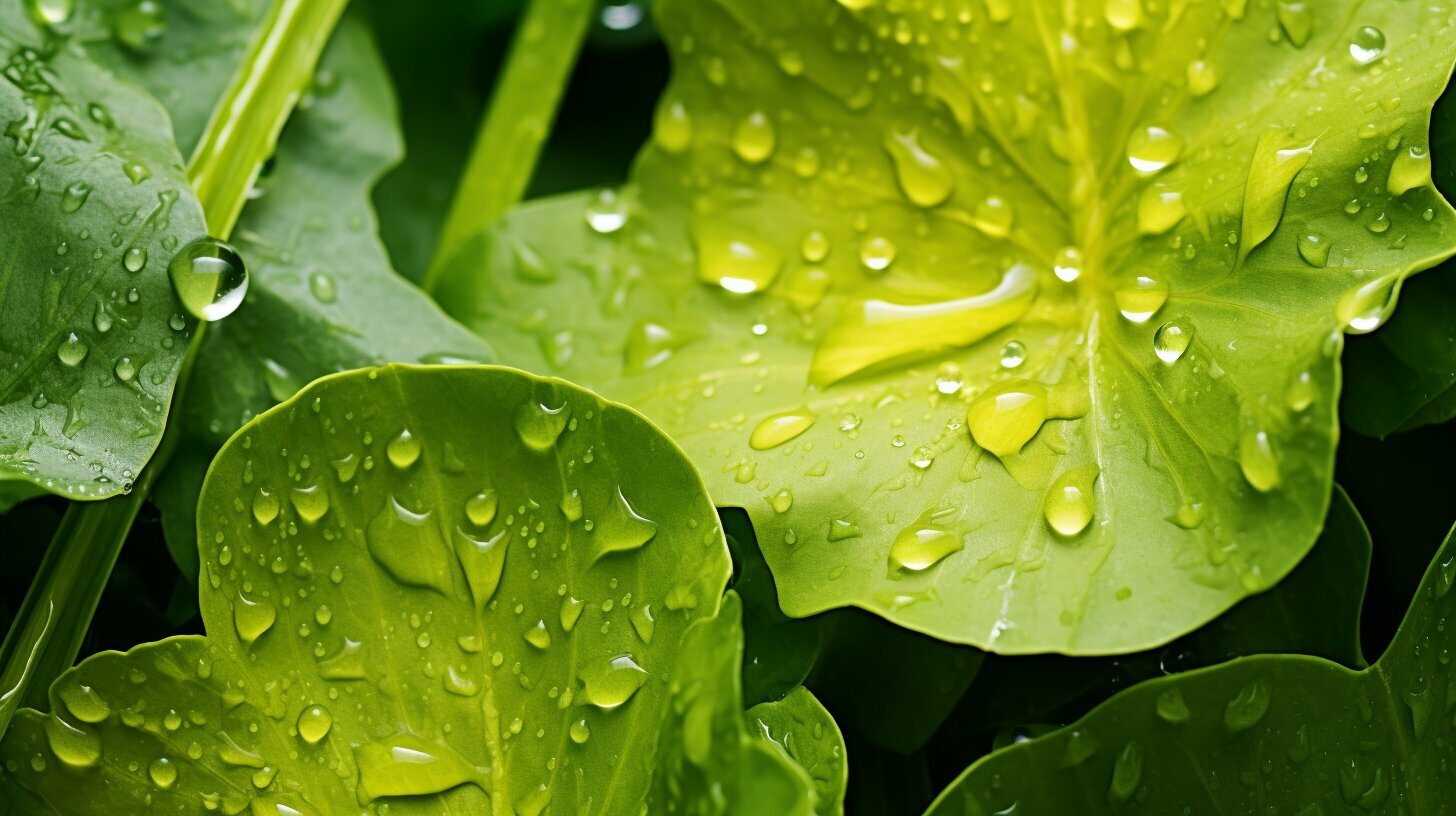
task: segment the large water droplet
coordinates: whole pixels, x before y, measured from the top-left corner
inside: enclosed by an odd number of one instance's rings
[[[1346,293],[1337,304],[1336,317],[1346,332],[1353,334],[1363,334],[1371,332],[1380,327],[1394,310],[1398,298],[1400,278],[1393,275],[1372,280]]]
[[[616,191],[611,189],[604,189],[599,191],[587,207],[584,215],[589,227],[599,234],[610,234],[621,230],[628,222],[628,211],[625,203],[619,197]]]
[[[267,488],[260,488],[253,497],[252,508],[253,516],[260,525],[266,526],[276,519],[280,510],[280,505],[277,495]]]
[[[67,22],[73,14],[75,9],[75,0],[26,0],[27,11],[34,22],[47,28],[61,25]]]
[[[1168,288],[1166,284],[1147,276],[1137,276],[1131,284],[1120,288],[1113,295],[1121,315],[1131,322],[1140,324],[1148,321],[1161,309],[1168,299]]]
[[[1298,239],[1297,248],[1302,259],[1313,267],[1322,268],[1327,265],[1330,251],[1329,241],[1320,234],[1311,232],[1302,234]]]
[[[885,137],[884,146],[893,160],[897,178],[903,192],[910,201],[918,206],[927,208],[938,206],[949,198],[954,188],[954,177],[943,163],[920,144],[918,131],[912,130],[907,132],[891,132]]]
[[[1176,161],[1181,155],[1184,145],[1182,138],[1160,126],[1146,126],[1135,131],[1129,140],[1126,154],[1129,162],[1138,173],[1151,174],[1160,171]]]
[[[357,744],[353,750],[359,776],[358,793],[362,801],[369,802],[382,797],[438,794],[463,784],[475,784],[485,790],[485,770],[474,765],[453,748],[408,734]]]
[[[1137,742],[1129,742],[1122,748],[1114,762],[1107,797],[1109,803],[1120,805],[1129,801],[1136,793],[1141,782],[1144,754],[1142,747]]]
[[[386,455],[393,466],[402,470],[409,468],[418,460],[421,453],[421,443],[411,432],[408,428],[404,428],[399,434],[389,441],[386,447]]]
[[[454,537],[454,547],[457,559],[461,565],[477,608],[483,608],[493,595],[499,585],[503,572],[510,531],[504,528],[488,539],[480,539],[457,528]]]
[[[176,766],[168,757],[158,757],[148,764],[148,774],[155,787],[161,790],[170,790],[175,784],[178,777],[178,771]]]
[[[1193,336],[1193,329],[1185,323],[1176,320],[1165,323],[1159,327],[1154,336],[1154,347],[1156,355],[1165,363],[1171,364],[1179,360],[1186,351],[1191,343]]]
[[[95,766],[99,762],[101,755],[101,742],[99,736],[95,733],[72,726],[54,714],[45,719],[45,730],[48,744],[52,752],[60,761],[69,766],[83,768]]]
[[[1067,246],[1059,250],[1054,261],[1054,273],[1059,280],[1070,283],[1078,279],[1081,274],[1085,260],[1082,251],[1074,246]]]
[[[277,615],[276,608],[266,601],[250,599],[239,593],[233,604],[233,616],[235,629],[239,638],[245,645],[250,646],[273,626]]]
[[[732,146],[735,152],[742,160],[751,164],[756,164],[766,161],[772,154],[776,146],[776,134],[772,122],[763,112],[755,111],[739,122],[732,137]]]
[[[152,46],[164,35],[167,26],[164,9],[158,0],[138,0],[114,12],[111,17],[111,26],[114,37],[126,46],[135,50],[144,50]]]
[[[1017,453],[1037,432],[1048,418],[1048,397],[1046,388],[1038,383],[1023,379],[1013,379],[997,384],[976,397],[968,407],[967,422],[971,435],[979,445],[999,457]]]
[[[1349,54],[1357,64],[1363,66],[1372,63],[1383,55],[1386,44],[1386,37],[1380,29],[1372,26],[1360,26],[1353,35],[1349,47]]]
[[[1137,218],[1138,228],[1141,233],[1148,235],[1158,235],[1170,230],[1183,220],[1187,212],[1181,192],[1159,185],[1149,185],[1140,195],[1138,203]]]
[[[76,367],[84,360],[88,353],[89,349],[85,342],[74,332],[70,332],[66,338],[60,343],[57,349],[57,356],[62,363],[69,367]]]
[[[490,524],[496,515],[498,506],[498,493],[493,489],[487,489],[473,495],[466,500],[465,509],[466,516],[475,527],[484,527]]]
[[[1246,257],[1250,251],[1272,235],[1282,219],[1289,190],[1295,177],[1311,161],[1314,145],[1314,141],[1301,145],[1291,143],[1291,135],[1278,129],[1264,131],[1256,144],[1244,193],[1240,247],[1240,259]]]
[[[1269,492],[1280,484],[1281,479],[1278,459],[1272,441],[1267,432],[1252,424],[1247,424],[1240,435],[1239,452],[1239,463],[1244,476],[1250,485],[1260,492]]]
[[[964,544],[960,535],[935,523],[934,514],[920,518],[900,531],[892,544],[889,555],[890,564],[897,569],[916,572],[928,569],[950,555],[963,549]]]
[[[226,317],[234,312],[244,300],[249,284],[248,274],[241,258],[229,245],[215,238],[203,238],[186,245],[174,257],[169,265],[169,272],[175,292],[188,312],[202,321],[215,321]]]
[[[70,683],[57,686],[57,691],[67,709],[81,722],[94,724],[105,721],[111,715],[111,707],[91,686]]]
[[[768,450],[783,444],[801,435],[814,425],[818,417],[804,406],[770,416],[761,421],[753,430],[750,436],[749,445],[755,450]]]
[[[644,546],[656,535],[658,524],[639,513],[628,500],[619,487],[614,493],[614,498],[608,510],[600,518],[596,519],[593,531],[593,540],[597,559],[612,553],[634,550]]]
[[[1386,186],[1389,193],[1393,195],[1401,195],[1413,189],[1422,188],[1431,184],[1432,165],[1429,151],[1422,146],[1412,145],[1405,150],[1396,153],[1391,166]]]
[[[1238,733],[1252,727],[1262,720],[1268,709],[1272,696],[1272,686],[1266,678],[1260,678],[1245,685],[1236,696],[1226,705],[1224,721],[1229,733]]]
[[[696,224],[693,231],[694,242],[697,249],[698,272],[700,280],[735,294],[749,294],[766,290],[778,276],[783,264],[783,258],[777,249],[740,235],[731,234],[704,218]]]
[[[541,452],[551,450],[566,427],[570,413],[568,406],[564,401],[559,405],[554,407],[538,400],[527,400],[518,407],[514,419],[514,426],[522,442],[531,450]]]
[[[1312,32],[1313,26],[1313,14],[1308,2],[1291,0],[1281,0],[1276,6],[1276,15],[1281,27],[1291,44],[1298,48],[1302,48],[1307,42]]]
[[[316,522],[326,514],[330,507],[330,500],[327,492],[317,485],[291,489],[290,496],[291,502],[299,516],[304,522],[311,524]]]
[[[1063,472],[1053,481],[1044,500],[1043,510],[1046,521],[1059,535],[1070,537],[1079,534],[1091,520],[1095,511],[1095,484],[1100,471],[1096,464],[1089,464]]]
[[[693,135],[693,125],[691,116],[681,102],[673,101],[663,101],[657,108],[653,133],[656,144],[668,153],[680,153],[691,146]]]
[[[391,496],[384,506],[366,526],[365,535],[367,548],[372,557],[395,579],[407,585],[434,589],[449,597],[452,586],[452,572],[449,556],[432,511],[413,512]]]
[[[331,714],[325,707],[314,705],[305,708],[300,712],[297,722],[297,729],[300,737],[309,745],[315,745],[322,741],[330,731],[333,720]]]
[[[1217,87],[1218,81],[1217,70],[1205,60],[1196,60],[1189,63],[1187,70],[1187,81],[1189,92],[1195,96],[1202,96],[1211,92]]]
[[[631,654],[622,654],[608,660],[589,663],[582,671],[586,700],[602,710],[613,710],[624,704],[647,682],[648,672],[637,664]]]

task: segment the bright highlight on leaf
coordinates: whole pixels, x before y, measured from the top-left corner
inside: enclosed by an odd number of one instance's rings
[[[832,722],[805,690],[745,721],[740,682],[742,639],[740,601],[722,594],[731,568],[716,514],[687,460],[641,416],[568,384],[492,367],[388,367],[324,378],[239,431],[212,463],[199,508],[205,636],[181,637],[87,660],[53,686],[51,714],[22,710],[0,747],[0,798],[17,813],[130,813],[149,809],[322,815],[390,804],[422,813],[573,813],[691,812],[725,794],[743,813],[840,813],[844,751]],[[517,406],[555,405],[570,418],[545,447],[513,421]],[[636,524],[653,526],[649,541],[614,518],[630,495]],[[813,769],[836,768],[840,780],[814,785],[797,758]],[[328,466],[351,457],[363,464],[346,472]]]
[[[1189,631],[1286,574],[1313,544],[1329,499],[1342,332],[1369,332],[1388,319],[1405,276],[1448,257],[1456,237],[1454,213],[1429,182],[1428,117],[1456,58],[1450,9],[1401,3],[818,2],[814,0],[662,1],[657,14],[676,63],[653,134],[606,230],[582,196],[527,206],[459,252],[435,291],[444,306],[493,343],[506,362],[574,379],[644,411],[688,451],[718,503],[748,508],[787,612],[798,615],[854,604],[934,636],[1005,652],[1109,653],[1147,648]]]

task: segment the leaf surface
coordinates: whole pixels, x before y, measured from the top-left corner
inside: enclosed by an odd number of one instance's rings
[[[201,210],[190,188],[165,110],[152,98],[91,61],[78,45],[41,29],[27,18],[23,3],[7,3],[0,11],[0,48],[6,56],[0,86],[3,157],[0,161],[0,394],[0,479],[6,504],[33,492],[15,481],[76,499],[102,499],[128,489],[159,443],[192,321],[184,318],[168,277],[167,265],[176,247],[206,234]]]
[[[645,411],[689,451],[719,504],[747,507],[790,615],[858,605],[917,631],[1002,652],[1129,652],[1168,642],[1281,579],[1313,544],[1330,495],[1341,330],[1368,331],[1387,316],[1403,278],[1451,254],[1456,218],[1429,180],[1428,116],[1452,66],[1449,10],[1394,2],[1270,3],[1098,3],[665,2],[657,9],[676,69],[630,187],[529,205],[460,253],[435,294],[514,364],[575,379]]]
[[[1427,573],[1395,640],[1375,665],[1358,673],[1319,658],[1283,655],[1258,656],[1141,684],[1121,693],[1067,728],[996,752],[972,766],[944,792],[928,812],[937,816],[1003,813],[1279,813],[1308,814],[1358,812],[1384,814],[1449,812],[1452,790],[1453,726],[1449,711],[1456,698],[1446,663],[1454,641],[1447,622],[1456,610],[1456,597],[1450,591],[1456,572],[1456,536],[1449,536]]]
[[[200,505],[205,637],[181,637],[87,660],[52,687],[52,716],[22,710],[0,748],[0,789],[15,813],[115,813],[147,810],[325,814],[389,805],[413,813],[604,813],[701,812],[712,789],[749,789],[782,808],[757,812],[811,813],[814,793],[805,772],[746,728],[738,678],[741,644],[738,599],[731,594],[718,611],[730,564],[714,509],[682,453],[639,415],[568,384],[498,368],[393,366],[324,378],[245,428],[224,447],[209,472]]]

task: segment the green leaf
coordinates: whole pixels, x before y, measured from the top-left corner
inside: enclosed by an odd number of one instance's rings
[[[1343,359],[1348,377],[1339,408],[1346,424],[1363,435],[1382,437],[1424,425],[1444,422],[1456,415],[1456,338],[1450,330],[1456,317],[1456,264],[1448,264],[1409,284],[1403,307],[1389,324],[1373,334],[1348,342]],[[1456,100],[1448,91],[1433,109],[1431,129],[1434,183],[1444,195],[1456,188],[1456,165],[1449,160],[1456,154]]]
[[[331,813],[396,802],[411,812],[541,812],[547,807],[595,814],[689,806],[694,795],[759,779],[788,806],[774,813],[808,813],[813,794],[807,776],[769,745],[749,737],[740,700],[738,602],[732,595],[715,618],[730,566],[714,509],[684,455],[639,415],[571,385],[500,368],[391,366],[323,378],[241,430],[222,450],[209,471],[199,509],[206,637],[181,637],[87,660],[52,687],[52,715],[21,711],[0,748],[0,797],[18,813],[110,813],[154,810]]]
[[[189,332],[167,276],[167,262],[176,246],[206,234],[202,212],[190,188],[165,112],[153,99],[97,65],[75,44],[41,31],[26,18],[22,2],[0,3],[0,46],[5,64],[0,82],[0,123],[4,124],[0,168],[0,371],[0,482],[20,481],[75,499],[103,499],[128,489],[159,443]],[[9,486],[4,492],[11,499],[28,491]]]
[[[786,617],[780,608],[772,576],[758,546],[747,514],[736,508],[720,509],[720,517],[735,564],[735,577],[731,586],[744,602],[745,653],[743,671],[744,698],[749,705],[780,700],[794,688],[804,683],[820,655],[824,618],[794,619]]]
[[[603,197],[579,196],[526,207],[458,255],[435,294],[515,365],[570,377],[645,411],[689,451],[719,504],[747,507],[790,615],[858,605],[914,630],[1002,652],[1131,652],[1170,641],[1285,576],[1313,544],[1330,495],[1341,330],[1367,331],[1386,317],[1403,277],[1452,253],[1454,213],[1429,183],[1427,118],[1453,64],[1446,11],[1396,2],[1267,3],[938,4],[665,1],[658,18],[677,65],[631,187]]]
[[[1456,535],[1451,535],[1433,561],[1393,644],[1375,665],[1358,673],[1316,657],[1258,656],[1138,685],[1109,700],[1074,725],[994,753],[972,766],[943,793],[928,813],[939,815],[1005,813],[1348,813],[1443,813],[1450,805],[1449,765],[1456,749],[1450,710],[1456,698],[1446,663],[1453,640],[1447,622],[1456,609],[1456,595],[1449,593],[1456,570]]]
[[[813,779],[819,805],[818,813],[824,816],[842,816],[844,795],[847,784],[847,765],[844,742],[839,729],[829,713],[807,689],[796,686],[781,700],[757,704],[745,714],[750,728],[784,752]]]
[[[1110,658],[1071,658],[1059,655],[1021,656],[991,656],[983,663],[973,685],[937,737],[936,749],[962,753],[990,730],[1049,722],[1063,724],[1078,718],[1119,689],[1169,673],[1183,672],[1254,654],[1297,654],[1321,657],[1358,671],[1367,665],[1360,648],[1362,614],[1372,554],[1370,533],[1347,495],[1337,485],[1322,534],[1308,556],[1286,578],[1268,592],[1245,599],[1214,621],[1154,651]]]

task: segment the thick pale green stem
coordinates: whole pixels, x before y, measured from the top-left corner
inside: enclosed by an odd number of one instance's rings
[[[428,291],[434,285],[444,263],[466,241],[521,200],[533,174],[542,147],[553,122],[596,6],[592,0],[532,0],[516,31],[515,37],[443,229],[424,285]]]
[[[130,528],[157,475],[164,469],[182,433],[175,422],[170,424],[158,450],[140,474],[130,494],[99,502],[76,502],[69,507],[0,650],[0,737],[4,734],[16,710],[22,706],[45,709],[47,690],[54,679],[73,665],[96,608]],[[275,0],[246,57],[216,108],[188,167],[189,179],[203,207],[211,233],[225,239],[231,233],[259,170],[273,152],[283,125],[311,80],[319,57],[348,0]],[[207,324],[199,322],[173,393],[173,406],[180,403]]]

